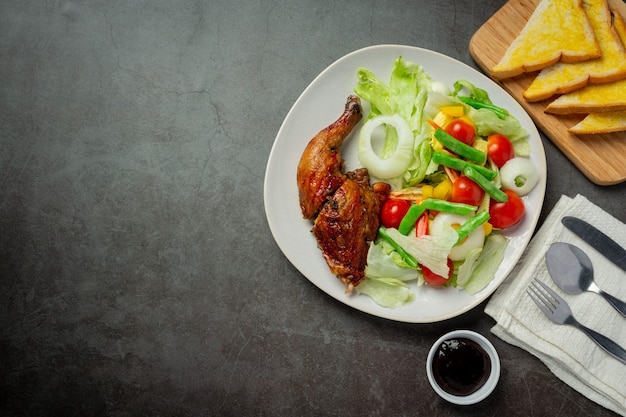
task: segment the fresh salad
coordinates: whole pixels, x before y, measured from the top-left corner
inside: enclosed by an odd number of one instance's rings
[[[432,78],[420,65],[403,60],[401,55],[395,62],[388,84],[382,81],[366,68],[359,68],[355,92],[371,108],[359,132],[357,154],[361,165],[368,169],[373,181],[384,181],[392,185],[392,191],[381,209],[381,224],[376,241],[371,244],[368,255],[365,280],[355,289],[360,293],[368,295],[381,306],[394,308],[413,302],[415,295],[408,284],[461,288],[472,295],[484,289],[494,277],[502,261],[508,240],[500,231],[516,225],[525,215],[525,206],[522,196],[530,192],[538,181],[538,171],[529,158],[530,150],[526,132],[518,120],[505,109],[492,104],[487,92],[462,79],[450,87]]]

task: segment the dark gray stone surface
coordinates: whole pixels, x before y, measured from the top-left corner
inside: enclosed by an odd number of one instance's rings
[[[275,135],[294,101],[319,72],[344,54],[369,45],[387,43],[415,45],[444,53],[475,67],[467,48],[471,36],[505,1],[317,1],[134,1],[5,0],[0,3],[0,329],[1,416],[165,416],[504,415],[613,415],[562,383],[537,359],[489,334],[493,321],[483,313],[484,304],[457,319],[429,325],[409,325],[376,318],[347,308],[313,286],[287,261],[274,242],[265,219],[262,190],[266,164]],[[463,408],[444,403],[429,387],[423,367],[429,347],[444,331],[462,327],[484,333],[496,346],[502,359],[502,378],[494,394],[480,405]],[[549,163],[543,220],[561,195],[582,194],[621,220],[626,222],[626,185],[600,187],[589,181],[543,136]]]

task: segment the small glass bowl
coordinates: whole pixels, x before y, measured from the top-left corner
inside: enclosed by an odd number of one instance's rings
[[[427,357],[426,368],[428,379],[432,387],[439,396],[451,403],[459,405],[469,405],[477,403],[483,400],[491,394],[495,388],[499,380],[500,374],[500,360],[496,350],[489,340],[480,334],[469,330],[455,330],[440,337],[432,346]],[[450,394],[440,387],[435,379],[432,368],[433,360],[435,354],[443,342],[450,339],[458,339],[465,338],[473,341],[479,344],[489,356],[491,363],[491,372],[486,382],[478,390],[467,396],[461,396]]]

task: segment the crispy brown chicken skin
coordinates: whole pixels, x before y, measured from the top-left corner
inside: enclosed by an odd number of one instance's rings
[[[378,231],[381,207],[390,190],[390,186],[385,183],[376,183],[370,186],[370,178],[366,168],[362,168],[343,174],[343,160],[340,153],[342,144],[362,117],[359,97],[349,96],[343,114],[333,123],[318,133],[309,143],[301,157],[298,167],[297,178],[301,211],[305,219],[313,219],[314,223],[312,231],[324,258],[330,269],[346,286],[348,293],[364,279],[369,243],[375,239]]]
[[[389,185],[384,183],[376,183],[376,192],[370,187],[367,169],[363,168],[347,173],[347,178],[335,192],[329,201],[322,208],[314,223],[313,232],[323,256],[332,272],[346,285],[346,292],[349,292],[364,279],[369,243],[376,238],[379,226],[380,209],[389,190]]]
[[[340,153],[342,144],[354,127],[362,118],[360,99],[356,96],[349,96],[343,114],[335,121],[312,138],[302,154],[297,170],[297,178],[301,211],[305,219],[313,219],[326,201],[344,181],[346,177],[343,173],[343,160]]]

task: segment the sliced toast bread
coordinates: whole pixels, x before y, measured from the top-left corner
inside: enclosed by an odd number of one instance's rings
[[[626,111],[613,111],[615,112],[592,113],[587,115],[582,121],[568,129],[569,133],[580,134],[586,134],[609,133],[622,131],[626,131]]]
[[[575,63],[566,63],[560,62],[541,70],[527,90],[523,94],[524,98],[530,102],[544,100],[556,94],[565,94],[576,90],[590,84],[611,82],[626,78],[626,51],[613,24],[613,20],[606,0],[583,0],[583,6],[593,29],[602,53],[601,58]]]
[[[557,62],[579,62],[600,57],[601,51],[588,18],[582,5],[582,0],[541,0],[523,29],[509,47],[502,58],[491,70],[492,78],[501,79],[513,77],[523,73],[541,70]]]
[[[601,84],[589,85],[581,89],[562,95],[550,103],[545,109],[546,113],[559,114],[585,113],[611,111],[626,110],[626,79],[614,82]],[[616,11],[612,11],[614,26],[622,42],[626,45],[626,24],[623,17]]]

